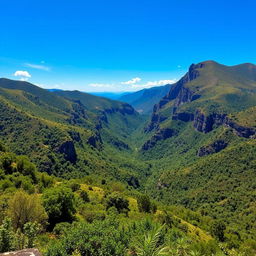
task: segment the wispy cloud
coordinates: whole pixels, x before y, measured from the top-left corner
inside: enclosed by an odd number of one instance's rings
[[[25,63],[24,66],[35,69],[46,71],[50,71],[50,67],[43,65],[34,64],[30,63]]]
[[[128,85],[134,84],[141,81],[141,78],[137,77],[134,78],[130,80],[125,82],[121,82],[121,84]]]
[[[137,77],[125,82],[107,83],[93,83],[87,84],[91,87],[97,88],[98,90],[111,91],[131,91],[154,87],[158,86],[162,86],[168,84],[172,84],[176,82],[177,81],[176,79],[168,80],[162,80],[150,81],[142,83],[139,82],[143,79]]]
[[[13,75],[16,77],[20,77],[21,82],[22,81],[27,81],[30,77],[31,79],[31,76],[29,72],[27,71],[16,71]]]
[[[132,88],[137,88],[139,89],[142,88],[140,89],[145,88],[149,88],[157,86],[162,86],[168,84],[172,84],[176,82],[177,80],[178,79],[174,79],[170,80],[164,80],[150,81],[146,82],[148,83],[140,84],[134,84],[133,83]]]

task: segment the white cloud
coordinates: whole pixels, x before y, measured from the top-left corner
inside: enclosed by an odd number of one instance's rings
[[[87,85],[94,88],[94,90],[114,91],[132,91],[159,86],[162,86],[168,84],[172,84],[178,81],[176,79],[168,80],[162,80],[150,81],[143,83],[139,83],[141,80],[141,78],[137,78],[134,78],[129,81],[125,82],[107,83],[91,83]],[[138,82],[133,82],[136,81]]]
[[[150,81],[146,82],[148,83],[142,84],[134,84],[133,83],[132,88],[149,88],[157,86],[162,86],[168,84],[172,84],[176,82],[178,80],[174,79],[171,79],[173,80],[166,80]]]
[[[137,77],[135,78],[134,78],[130,80],[125,82],[121,82],[121,84],[128,85],[134,84],[141,81],[141,78]]]
[[[27,67],[31,68],[45,71],[49,71],[50,69],[50,67],[44,65],[40,65],[28,63],[23,64]]]
[[[28,73],[30,72],[24,71],[16,71],[14,74],[14,76],[20,76],[29,78],[32,76]]]
[[[30,76],[29,72],[25,71],[16,71],[14,74],[15,77],[20,77],[21,82],[22,81],[27,81],[30,77],[31,79],[31,74]]]

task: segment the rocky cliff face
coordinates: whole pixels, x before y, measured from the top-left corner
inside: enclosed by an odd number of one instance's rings
[[[201,157],[204,156],[215,153],[219,152],[225,148],[227,147],[228,143],[222,140],[218,140],[209,145],[201,147],[198,151],[198,154],[197,155]]]
[[[145,128],[145,132],[149,132],[159,127],[159,123],[160,123],[166,119],[166,117],[162,117],[159,113],[159,110],[163,108],[166,104],[173,100],[175,100],[173,109],[173,113],[169,113],[171,114],[175,114],[179,106],[183,105],[185,103],[193,101],[199,98],[201,96],[200,95],[196,93],[185,87],[187,83],[192,81],[198,77],[199,73],[198,69],[203,68],[204,65],[205,64],[201,63],[196,65],[192,64],[189,69],[189,72],[175,84],[171,87],[170,91],[166,96],[161,99],[159,103],[155,105],[153,109],[153,113],[151,117],[151,120],[147,127]]]
[[[241,137],[247,138],[254,137],[256,134],[256,129],[255,129],[251,127],[246,127],[236,124],[234,121],[230,120],[226,114],[218,114],[214,113],[210,115],[207,116],[199,110],[197,110],[195,114],[195,117],[193,121],[193,125],[196,130],[202,132],[206,133],[212,131],[214,127],[219,127],[217,126],[223,125],[227,127],[232,129],[233,132],[237,135]]]
[[[75,163],[77,159],[77,156],[73,141],[67,141],[63,143],[59,146],[58,152],[64,155],[64,157],[66,160],[72,162],[70,163]]]
[[[148,150],[155,146],[156,143],[161,140],[164,140],[173,136],[176,132],[174,130],[166,128],[167,129],[162,129],[158,131],[155,135],[142,146],[142,150]]]
[[[161,123],[167,119],[178,120],[185,122],[193,122],[193,126],[195,130],[203,133],[207,133],[220,126],[225,126],[232,130],[235,135],[246,138],[256,138],[256,129],[251,127],[246,127],[239,125],[229,118],[227,113],[216,113],[207,114],[203,112],[204,106],[198,108],[194,111],[190,110],[191,112],[182,110],[181,106],[188,104],[208,94],[204,90],[200,91],[196,88],[203,88],[204,83],[210,88],[218,86],[217,82],[219,78],[218,75],[219,69],[214,69],[213,62],[207,61],[196,65],[192,64],[189,69],[186,75],[175,84],[171,88],[168,94],[162,98],[160,102],[154,106],[153,113],[149,123],[144,130],[146,132],[155,131],[155,135],[143,145],[142,149],[147,150],[153,147],[158,140],[163,140],[168,137],[173,136],[173,132],[167,136],[163,136],[165,129],[161,131]],[[220,151],[227,146],[224,142],[217,141],[212,144],[198,150],[198,155],[204,155]],[[186,85],[192,81],[193,81],[193,86]],[[198,81],[198,86],[195,87],[196,81]],[[209,75],[210,82],[206,80]],[[170,101],[170,105],[166,106]],[[204,67],[206,71],[202,70]],[[167,111],[169,111],[169,117],[167,112]],[[201,80],[200,74],[202,78]],[[220,76],[221,80],[222,76]]]
[[[225,114],[220,114],[214,113],[210,115],[206,116],[201,110],[196,110],[194,117],[194,121],[193,125],[196,130],[202,132],[206,133],[212,131],[214,126],[219,126],[225,124],[227,121],[227,115]]]

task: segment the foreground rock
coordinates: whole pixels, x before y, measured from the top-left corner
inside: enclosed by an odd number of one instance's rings
[[[39,249],[35,249],[33,248],[31,249],[25,249],[17,251],[9,252],[4,253],[0,254],[0,256],[4,256],[2,255],[7,256],[41,256],[41,253],[37,250]]]

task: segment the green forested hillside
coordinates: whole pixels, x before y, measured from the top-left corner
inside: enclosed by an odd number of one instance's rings
[[[224,66],[211,60],[197,64],[193,64],[183,78],[169,88],[165,96],[154,106],[151,117],[137,113],[129,104],[91,95],[77,91],[47,91],[29,83],[4,79],[0,79],[0,140],[5,146],[1,146],[0,185],[3,202],[1,214],[1,231],[12,227],[5,216],[14,218],[9,212],[20,197],[29,201],[30,195],[40,198],[36,206],[45,218],[38,219],[43,227],[37,243],[47,255],[127,255],[154,255],[152,254],[139,254],[156,235],[155,250],[161,249],[169,255],[241,255],[255,255],[256,249],[255,189],[256,153],[256,66],[252,64],[245,64],[234,66]],[[12,234],[19,232],[28,239],[27,229],[34,228],[35,219],[31,218],[21,225],[13,227]],[[59,205],[62,193],[68,198],[67,205]],[[96,246],[99,236],[109,236]],[[64,214],[60,209],[68,209]],[[26,222],[30,223],[25,229]],[[138,245],[135,240],[141,241]]]

